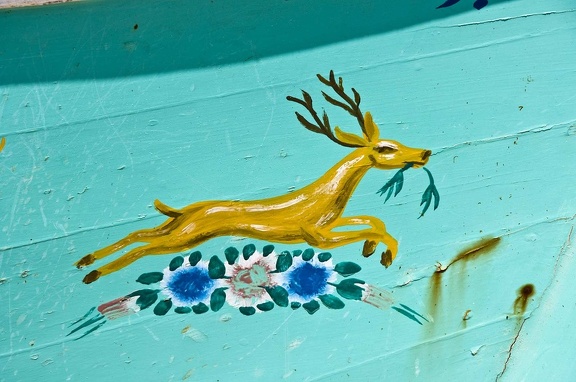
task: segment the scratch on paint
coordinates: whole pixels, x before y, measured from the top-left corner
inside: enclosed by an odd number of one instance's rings
[[[567,9],[569,10],[553,11],[543,12],[527,14],[520,15],[500,18],[480,21],[467,23],[458,24],[447,26],[450,27],[459,27],[474,26],[499,22],[504,22],[512,20],[529,18],[532,17],[545,16],[561,14],[571,13],[576,11],[576,9]]]
[[[462,142],[449,146],[442,147],[434,150],[435,155],[448,151],[456,149],[463,147],[472,146],[477,146],[482,144],[486,144],[508,139],[516,138],[533,133],[537,133],[554,130],[564,130],[569,131],[570,127],[576,123],[576,120],[556,124],[535,126],[535,127],[517,132],[496,137],[493,137],[475,140],[474,141]]]
[[[552,278],[551,276],[550,282],[544,289],[541,296],[540,300],[536,306],[532,311],[528,317],[523,318],[521,322],[518,326],[517,332],[508,350],[508,353],[502,369],[497,375],[495,379],[496,382],[500,380],[506,371],[509,363],[512,357],[512,354],[514,347],[518,340],[526,320],[530,318],[533,313],[538,310],[547,292],[554,283],[561,261],[566,253],[568,249],[571,245],[571,240],[575,226],[571,226],[569,232],[565,241],[559,252],[554,268]],[[571,218],[574,219],[576,215]]]

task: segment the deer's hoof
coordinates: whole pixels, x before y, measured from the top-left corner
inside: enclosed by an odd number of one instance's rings
[[[381,264],[386,268],[387,268],[392,264],[393,258],[392,252],[390,250],[386,250],[386,251],[382,253],[381,258]]]
[[[97,280],[98,280],[102,273],[97,270],[94,270],[89,273],[83,278],[83,283],[88,284],[89,284]]]
[[[372,255],[375,251],[376,250],[377,242],[375,241],[366,240],[363,247],[362,254],[364,257],[368,257]]]
[[[95,261],[95,257],[91,254],[85,256],[81,259],[75,264],[77,268],[81,268],[87,266],[91,264]]]

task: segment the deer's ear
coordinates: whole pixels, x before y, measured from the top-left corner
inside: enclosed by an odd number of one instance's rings
[[[337,139],[344,143],[349,144],[360,147],[368,146],[368,142],[363,138],[357,135],[351,133],[343,132],[340,128],[336,126],[334,129],[335,135]]]
[[[378,127],[374,122],[372,116],[370,112],[366,112],[364,118],[365,134],[368,141],[374,143],[378,141],[379,139],[379,135],[380,135]]]

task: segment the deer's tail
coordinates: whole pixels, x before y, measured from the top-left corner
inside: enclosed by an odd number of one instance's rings
[[[182,215],[183,213],[179,210],[173,208],[166,205],[157,199],[154,202],[154,204],[155,208],[161,213],[167,216],[171,217],[176,218]]]

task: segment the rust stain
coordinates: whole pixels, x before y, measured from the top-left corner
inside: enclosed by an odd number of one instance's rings
[[[501,241],[501,237],[488,237],[480,240],[465,248],[461,251],[445,266],[439,263],[437,264],[435,272],[432,275],[430,279],[428,304],[427,308],[432,317],[436,319],[436,313],[441,302],[442,290],[442,275],[449,267],[458,262],[465,264],[469,261],[474,261],[487,254],[491,253],[498,245]],[[470,310],[463,315],[463,325],[466,325],[466,321],[470,318]]]
[[[501,239],[500,237],[495,237],[491,238],[484,238],[458,253],[445,267],[440,265],[437,269],[435,273],[442,273],[446,271],[450,266],[459,261],[468,261],[475,260],[484,255],[489,253],[500,243]]]
[[[526,310],[529,300],[535,293],[535,288],[533,284],[526,284],[518,289],[517,293],[517,297],[514,302],[514,314],[520,316],[524,314]]]
[[[471,309],[467,309],[464,314],[462,318],[462,325],[465,329],[467,326],[467,321],[471,319],[472,317],[472,313],[471,315],[472,310]]]
[[[442,289],[441,287],[442,279],[442,273],[435,271],[431,277],[430,282],[430,291],[428,305],[428,311],[435,319],[438,306],[440,302]]]

